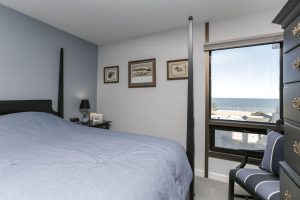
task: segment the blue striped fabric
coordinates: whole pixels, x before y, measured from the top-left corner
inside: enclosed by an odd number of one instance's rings
[[[279,178],[264,170],[260,169],[232,169],[230,173],[234,176],[237,182],[238,183],[249,191],[253,193],[257,194],[257,196],[264,200],[280,200],[280,183]]]
[[[284,160],[284,136],[274,131],[272,131],[268,133],[268,138],[267,143],[262,162],[260,166],[260,168],[265,170],[277,176],[279,175],[279,162]]]
[[[270,181],[265,181],[258,183],[255,189],[256,193],[260,195],[263,199],[270,200],[272,200],[278,198],[280,195],[280,181],[278,180],[268,180]]]

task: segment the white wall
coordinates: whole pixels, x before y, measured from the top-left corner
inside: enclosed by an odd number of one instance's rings
[[[167,60],[187,58],[188,46],[187,29],[182,29],[151,36],[139,38],[101,47],[99,49],[99,69],[98,73],[99,77],[98,82],[98,112],[104,113],[105,118],[113,121],[112,129],[146,134],[174,139],[185,146],[186,138],[186,121],[187,89],[187,80],[167,81],[167,68],[166,64]],[[200,161],[205,157],[200,148],[204,145],[204,137],[201,133],[204,122],[204,98],[201,98],[201,93],[204,89],[203,81],[204,79],[203,62],[204,56],[202,52],[204,33],[203,26],[196,26],[194,30],[195,34],[195,98],[199,102],[195,104],[195,109],[199,111],[195,113],[197,150],[197,166],[202,166]],[[157,86],[154,88],[128,88],[128,61],[136,60],[156,57],[157,71]],[[120,84],[103,84],[103,67],[112,65],[120,65]]]
[[[168,81],[166,64],[167,60],[187,58],[187,29],[181,29],[172,31],[128,40],[99,47],[98,54],[98,93],[97,112],[104,114],[104,118],[113,121],[112,130],[117,130],[134,132],[169,138],[177,141],[185,146],[186,138],[186,124],[187,84],[187,80]],[[203,175],[204,163],[204,144],[205,134],[204,129],[205,125],[204,60],[203,46],[204,40],[204,26],[201,24],[194,27],[194,63],[195,121],[196,157],[195,167],[197,175]],[[280,32],[280,27],[270,23],[275,16],[279,9],[278,10],[255,14],[232,19],[227,19],[220,21],[210,22],[211,32],[210,36],[211,41],[215,41],[269,33]],[[154,88],[128,88],[128,61],[143,59],[156,58],[157,64],[157,86]],[[211,158],[209,162],[210,177],[212,178],[226,181],[226,177],[229,169],[235,167],[237,163]],[[103,67],[120,65],[120,83],[116,84],[103,84]]]
[[[260,13],[255,13],[251,15],[242,16],[235,18],[225,19],[223,20],[210,22],[210,41],[212,42],[238,38],[243,37],[253,36],[273,33],[277,33],[282,31],[279,25],[276,25],[271,23],[276,16],[279,12],[281,8],[277,8],[279,9],[269,11],[265,11]]]

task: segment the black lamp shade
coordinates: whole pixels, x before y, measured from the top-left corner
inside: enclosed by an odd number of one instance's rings
[[[86,109],[90,109],[90,107],[89,100],[83,99],[80,104],[80,108],[81,110]]]

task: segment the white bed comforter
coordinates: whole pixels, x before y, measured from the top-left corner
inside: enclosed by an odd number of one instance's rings
[[[184,200],[192,178],[192,173],[183,147],[175,142],[165,139],[121,132],[116,132],[86,127],[63,120],[53,115],[42,113],[29,112],[0,116],[0,200]]]

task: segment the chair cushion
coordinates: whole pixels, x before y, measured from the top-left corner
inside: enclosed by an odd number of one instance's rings
[[[261,169],[248,169],[245,168],[241,169],[234,169],[230,171],[230,177],[234,177],[235,181],[248,191],[250,193],[255,193],[260,199],[267,200],[280,200],[280,182],[278,177],[273,175],[269,172]]]
[[[260,167],[260,168],[269,172],[277,176],[279,176],[279,162],[284,160],[284,136],[274,131],[272,131],[268,133],[268,137],[266,146],[263,159],[261,164]]]

